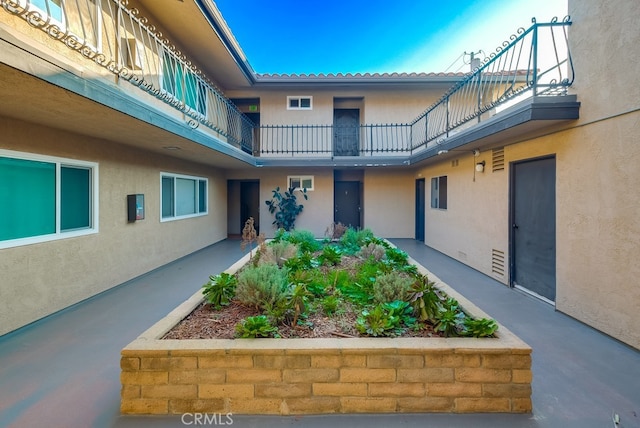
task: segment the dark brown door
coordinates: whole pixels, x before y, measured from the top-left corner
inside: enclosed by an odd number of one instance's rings
[[[361,227],[360,220],[360,182],[356,181],[336,181],[334,184],[334,206],[335,210],[334,217],[334,222],[338,223],[358,229]]]
[[[334,156],[359,156],[359,128],[360,122],[359,113],[359,109],[334,109]]]

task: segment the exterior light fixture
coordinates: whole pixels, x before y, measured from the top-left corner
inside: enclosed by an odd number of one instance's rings
[[[484,160],[483,161],[476,163],[475,168],[476,171],[481,173],[484,172],[485,167],[486,163]]]

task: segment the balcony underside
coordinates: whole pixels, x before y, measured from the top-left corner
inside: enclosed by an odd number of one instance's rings
[[[102,78],[92,79],[86,77],[86,71],[79,66],[72,65],[64,58],[14,35],[11,30],[0,25],[0,92],[3,100],[0,104],[0,115],[135,147],[145,151],[227,169],[246,168],[255,165],[254,157],[207,133],[191,127],[177,114],[169,115],[145,102],[142,91],[132,86],[130,91],[124,91],[114,83]],[[166,147],[180,149],[168,151]]]

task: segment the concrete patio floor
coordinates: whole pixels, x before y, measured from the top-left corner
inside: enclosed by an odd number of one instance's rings
[[[225,269],[242,255],[239,241],[225,240],[0,338],[0,427],[175,427],[195,425],[193,418],[121,416],[119,412],[120,386],[119,352],[122,348],[199,288],[209,276]],[[522,415],[498,414],[471,414],[467,415],[429,414],[292,416],[288,417],[232,415],[233,425],[243,427],[322,426],[375,427],[399,426],[408,427],[529,427],[598,428],[607,427],[640,428],[640,352],[616,341],[555,310],[549,305],[508,287],[412,239],[394,239],[394,243],[533,347],[533,413]],[[620,424],[614,425],[612,414],[619,414]]]

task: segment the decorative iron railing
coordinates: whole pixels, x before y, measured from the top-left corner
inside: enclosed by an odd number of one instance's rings
[[[566,95],[568,87],[574,82],[574,71],[569,48],[567,30],[572,23],[567,16],[561,23],[555,17],[550,23],[538,23],[533,19],[533,25],[527,30],[521,28],[491,54],[471,73],[451,88],[435,103],[411,123],[412,131],[412,139],[411,148],[415,150],[449,136],[450,132],[467,124],[474,120],[480,121],[495,115],[500,106],[506,106],[509,101],[522,99],[527,96],[543,96]]]
[[[382,125],[363,125],[351,128],[337,128],[330,125],[265,125],[260,127],[260,154],[264,156],[292,156],[302,153],[313,155],[342,156],[361,156],[381,154],[409,154],[433,146],[445,138],[478,122],[489,119],[512,103],[529,96],[552,96],[565,95],[574,78],[574,71],[568,44],[567,29],[572,23],[568,17],[560,22],[554,18],[550,23],[537,23],[534,19],[532,26],[526,30],[521,28],[467,75],[451,88],[437,101],[411,122],[404,124]]]
[[[411,150],[411,126],[407,124],[380,124],[376,125],[344,126],[322,125],[281,125],[269,125],[261,126],[258,140],[260,144],[260,154],[264,156],[293,156],[300,153],[323,156],[361,156],[392,153],[399,154],[409,154]]]
[[[0,6],[6,11],[27,21],[31,26],[47,33],[52,39],[57,40],[123,79],[138,87],[185,114],[185,121],[193,128],[203,125],[224,137],[228,143],[249,153],[253,152],[254,124],[236,108],[196,66],[135,9],[129,9],[127,0],[0,0]]]

